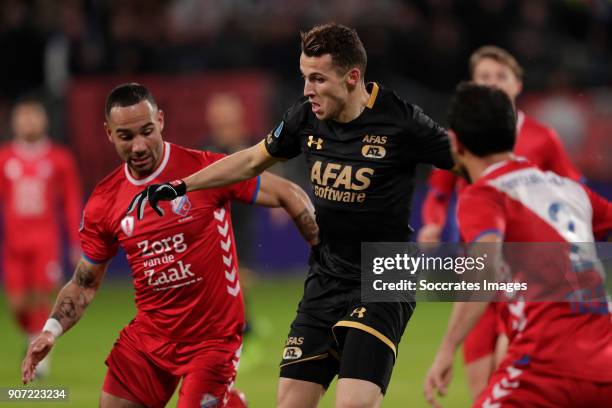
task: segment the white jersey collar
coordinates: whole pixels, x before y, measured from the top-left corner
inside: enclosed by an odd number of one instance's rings
[[[150,175],[143,179],[137,179],[132,176],[129,170],[127,163],[124,164],[124,172],[126,177],[128,181],[134,185],[139,186],[145,185],[155,179],[165,168],[168,162],[170,154],[170,145],[168,142],[164,142],[164,147],[163,158],[160,164],[156,170]]]
[[[510,159],[509,159],[494,163],[488,166],[482,173],[480,177],[480,178],[485,177],[485,176],[502,167],[511,162],[525,163],[529,160],[522,156],[517,156],[513,154],[512,155]]]

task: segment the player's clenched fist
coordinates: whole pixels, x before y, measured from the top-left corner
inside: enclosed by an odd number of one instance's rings
[[[137,217],[140,221],[144,216],[144,211],[148,201],[148,203],[159,216],[164,216],[164,211],[158,204],[159,201],[170,201],[178,197],[186,194],[186,184],[181,180],[176,180],[168,183],[158,184],[153,184],[148,186],[133,198],[127,210],[128,214],[137,209]]]
[[[55,337],[50,331],[43,331],[30,343],[25,357],[22,364],[22,381],[25,385],[35,378],[35,371],[37,366],[47,355],[55,344]]]

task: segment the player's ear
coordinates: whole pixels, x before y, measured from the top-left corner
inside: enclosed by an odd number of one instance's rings
[[[354,87],[361,81],[361,73],[359,69],[355,67],[350,69],[347,73],[347,82],[349,86]]]
[[[451,150],[451,152],[455,154],[462,155],[464,152],[464,147],[461,143],[457,138],[456,133],[451,129],[449,129],[448,132],[449,139]]]
[[[112,144],[112,131],[109,126],[107,122],[105,120],[104,125],[105,132],[110,143],[111,142]]]
[[[523,82],[520,80],[518,80],[517,83],[517,93],[516,91],[517,97],[522,92],[523,86]]]
[[[160,109],[157,114],[158,116],[157,118],[158,120],[160,132],[163,130],[164,126],[164,114],[162,110]]]

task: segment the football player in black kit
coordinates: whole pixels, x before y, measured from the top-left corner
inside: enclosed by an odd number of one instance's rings
[[[408,224],[417,163],[431,164],[448,170],[453,165],[446,132],[419,109],[378,84],[364,82],[367,59],[365,49],[355,30],[338,24],[327,24],[314,27],[302,35],[300,67],[304,80],[304,96],[286,111],[281,121],[261,143],[233,154],[182,180],[151,186],[134,198],[135,207],[142,209],[147,202],[155,208],[160,200],[171,200],[192,190],[228,185],[257,175],[277,162],[293,158],[304,152],[310,171],[317,220],[311,219],[310,230],[313,245],[309,261],[310,267],[296,317],[291,325],[281,364],[277,403],[278,407],[315,407],[333,378],[338,375],[336,407],[379,407],[386,391],[397,354],[398,344],[415,307],[411,302],[381,303],[362,303],[360,287],[361,242],[404,242],[410,239],[411,230]]]

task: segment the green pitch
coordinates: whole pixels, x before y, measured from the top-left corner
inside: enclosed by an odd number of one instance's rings
[[[70,407],[87,408],[96,407],[106,368],[103,361],[111,348],[121,328],[131,320],[135,313],[132,296],[132,287],[128,283],[106,282],[100,290],[96,298],[78,325],[60,339],[54,350],[51,375],[48,379],[35,385],[39,387],[69,387],[69,402],[35,404],[41,407]],[[251,408],[268,408],[274,406],[279,362],[285,337],[302,291],[302,282],[298,279],[282,280],[260,280],[251,284],[247,294],[247,308],[252,319],[254,328],[253,333],[246,339],[238,376],[237,387],[246,393]],[[422,394],[422,381],[436,350],[445,327],[451,305],[436,303],[420,303],[406,330],[399,351],[399,356],[383,407],[426,407]],[[0,302],[0,387],[11,387],[20,386],[20,363],[25,350],[25,343],[7,312],[5,296],[1,294]],[[465,407],[470,405],[461,367],[457,364],[452,385],[449,391],[450,396],[442,400],[445,407]],[[32,402],[10,403],[0,401],[0,408],[23,408],[33,406]],[[334,407],[333,385],[320,407]],[[176,405],[176,398],[167,406],[172,407]]]

